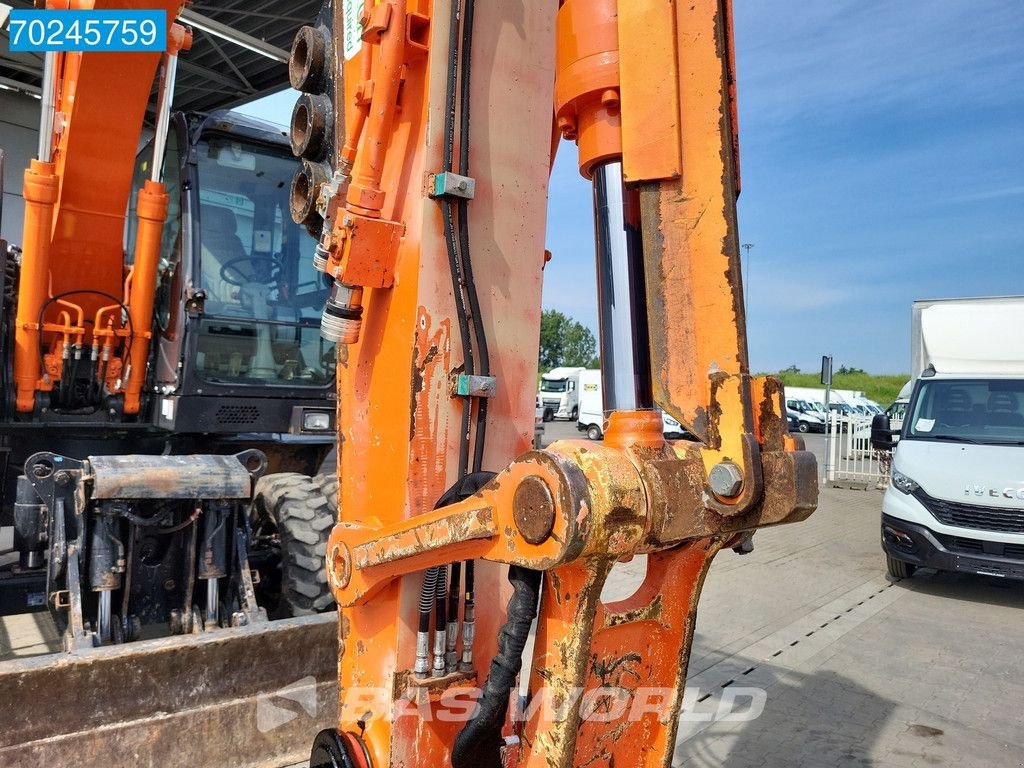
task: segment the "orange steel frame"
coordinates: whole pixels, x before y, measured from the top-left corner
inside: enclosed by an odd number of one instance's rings
[[[426,175],[440,169],[449,0],[376,0],[362,17],[362,49],[341,68],[345,83],[334,114],[348,132],[337,164],[353,178],[332,222],[330,270],[360,291],[364,317],[359,340],[340,348],[338,372],[340,515],[328,548],[328,576],[340,608],[340,732],[362,734],[373,766],[447,766],[459,724],[428,717],[387,717],[387,708],[411,696],[430,709],[459,686],[482,683],[504,617],[504,563],[545,570],[530,689],[565,697],[572,688],[666,686],[678,694],[636,722],[593,723],[576,711],[555,724],[534,713],[506,759],[521,766],[670,766],[700,584],[716,552],[758,526],[804,519],[817,501],[814,460],[786,430],[781,385],[773,379],[751,379],[746,354],[735,215],[738,175],[730,0],[585,0],[476,3],[470,157],[477,195],[469,203],[472,258],[482,305],[479,318],[488,338],[499,388],[488,404],[485,468],[503,471],[468,501],[433,511],[436,501],[455,480],[461,402],[450,385],[464,363],[438,205],[424,193]],[[536,387],[546,205],[555,131],[579,143],[584,176],[598,162],[621,157],[627,182],[639,188],[655,399],[697,436],[699,442],[665,441],[656,413],[611,413],[604,442],[560,441],[539,452],[529,452]],[[411,674],[416,653],[416,604],[424,567],[477,559],[475,672],[418,683]],[[612,564],[640,553],[648,555],[646,580],[633,598],[604,605],[599,596]],[[708,473],[724,461],[739,468],[743,488],[731,499],[713,494]],[[549,517],[551,531],[538,545],[527,542],[520,526]],[[350,693],[364,686],[391,691],[383,710]],[[530,505],[516,494],[526,487],[543,489]],[[430,35],[412,40],[414,27]]]
[[[779,381],[749,377],[734,202],[739,189],[730,2],[726,0],[532,0],[477,0],[473,50],[471,167],[477,194],[468,204],[473,264],[482,305],[479,318],[489,340],[498,393],[489,402],[485,469],[503,470],[493,482],[467,501],[432,511],[437,500],[455,480],[461,400],[451,394],[451,379],[463,366],[439,206],[424,193],[427,176],[440,169],[450,0],[378,0],[366,3],[361,51],[343,65],[344,94],[335,105],[335,123],[348,131],[336,167],[353,173],[332,223],[329,270],[357,290],[364,310],[360,339],[340,348],[338,365],[340,517],[329,542],[326,572],[340,608],[340,732],[361,734],[373,766],[446,766],[459,724],[428,716],[390,718],[389,709],[412,695],[433,711],[457,686],[482,683],[504,618],[504,563],[546,571],[529,689],[565,697],[574,688],[665,686],[676,694],[636,722],[592,722],[574,714],[555,724],[534,713],[507,759],[521,766],[669,766],[700,588],[714,554],[758,526],[801,520],[813,511],[817,498],[814,459],[787,432]],[[604,443],[560,441],[543,451],[531,451],[548,177],[553,154],[552,121],[556,132],[579,143],[582,174],[604,160],[621,157],[626,180],[640,195],[655,399],[697,436],[699,442],[665,442],[655,412],[611,413]],[[419,683],[412,677],[421,570],[463,559],[478,559],[475,673]],[[603,605],[600,592],[613,563],[641,553],[648,554],[646,581],[634,597]],[[717,496],[709,487],[709,471],[723,462],[735,466],[744,480],[734,497]],[[521,527],[548,519],[550,530],[540,543],[529,543]],[[362,686],[390,692],[383,703],[353,696]]]
[[[162,229],[169,203],[162,183],[147,181],[139,192],[137,204],[138,227],[132,268],[126,275],[123,243],[125,219],[138,143],[161,53],[56,53],[54,71],[54,128],[52,157],[34,159],[25,174],[24,191],[26,210],[15,336],[14,367],[17,412],[30,414],[36,409],[36,393],[51,391],[63,376],[62,353],[67,344],[81,344],[87,357],[93,346],[105,373],[108,392],[124,394],[124,413],[138,414],[150,339]],[[175,55],[191,42],[183,27],[173,23],[182,5],[181,0],[47,0],[47,9],[94,10],[142,7],[167,11],[169,55]],[[123,321],[120,307],[95,291],[117,298],[128,307],[131,323]]]

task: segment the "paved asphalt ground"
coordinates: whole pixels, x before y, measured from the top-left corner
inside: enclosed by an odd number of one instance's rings
[[[806,522],[757,532],[752,554],[721,553],[713,564],[701,597],[688,681],[694,713],[713,720],[683,722],[672,766],[747,768],[830,768],[834,766],[1008,768],[1024,767],[1024,612],[1024,584],[923,570],[912,579],[893,584],[887,580],[878,539],[881,492],[823,488],[817,512]],[[762,716],[748,722],[713,721],[723,695],[728,689],[759,688],[766,692]],[[627,582],[636,583],[644,566],[632,563],[619,569],[616,587],[629,593]],[[572,423],[548,423],[544,441],[579,436]],[[806,444],[823,461],[824,436],[810,435]],[[732,712],[746,712],[750,695],[737,695]]]

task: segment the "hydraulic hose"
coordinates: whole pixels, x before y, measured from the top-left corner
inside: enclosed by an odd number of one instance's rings
[[[475,285],[470,252],[468,221],[468,200],[460,198],[457,203],[459,251],[461,256],[461,265],[479,360],[479,372],[481,376],[490,376],[489,354],[485,330],[483,326],[478,293]],[[460,51],[460,65],[461,75],[459,101],[460,105],[459,175],[469,176],[471,66],[471,60],[475,3],[471,0],[465,0]],[[478,404],[472,466],[474,472],[481,471],[485,444],[488,403],[487,398],[480,398]]]
[[[446,566],[439,566],[432,570],[437,570],[437,576],[435,590],[435,623],[433,654],[432,677],[442,677],[445,673],[445,664],[447,625],[446,610],[447,588],[447,579],[448,571]]]
[[[417,635],[416,657],[414,673],[417,677],[427,677],[430,673],[430,633],[431,615],[437,580],[437,568],[430,568],[425,573],[419,599],[419,621]]]
[[[449,198],[443,196],[440,200],[446,246],[460,336],[464,357],[464,373],[470,375],[474,373],[474,358],[464,291],[464,280],[456,233],[453,204]],[[446,84],[442,172],[450,172],[453,166],[456,107],[456,92],[459,64],[459,18],[460,2],[454,0],[451,5],[448,45],[449,51]],[[458,476],[461,480],[469,470],[469,438],[471,414],[471,405],[468,399],[463,401],[459,441],[459,453]]]
[[[457,735],[451,757],[452,768],[502,768],[501,751],[504,742],[501,733],[506,717],[510,692],[514,687],[522,665],[522,654],[526,644],[532,622],[537,612],[542,572],[511,565],[507,576],[514,590],[508,605],[507,620],[498,636],[498,650],[492,661],[475,714]]]

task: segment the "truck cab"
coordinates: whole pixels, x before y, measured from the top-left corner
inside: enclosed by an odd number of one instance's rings
[[[556,418],[576,421],[579,414],[579,380],[581,372],[587,370],[582,367],[557,367],[541,375],[536,407],[543,409],[543,421],[550,421]]]

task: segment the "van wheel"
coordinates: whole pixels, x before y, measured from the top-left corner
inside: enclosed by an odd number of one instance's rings
[[[570,420],[573,421],[577,421],[578,419],[578,407],[573,407],[570,416]]]
[[[602,439],[602,433],[600,428],[596,425],[590,425],[587,429],[587,435],[589,439],[596,441]]]
[[[553,421],[554,417],[554,411],[550,408],[545,408],[543,414],[543,422],[549,422]]]
[[[800,421],[798,428],[801,433],[809,433],[809,424],[805,421]]]
[[[886,563],[888,575],[894,579],[898,580],[911,578],[916,570],[916,566],[910,563],[893,558],[887,554],[886,557]]]

